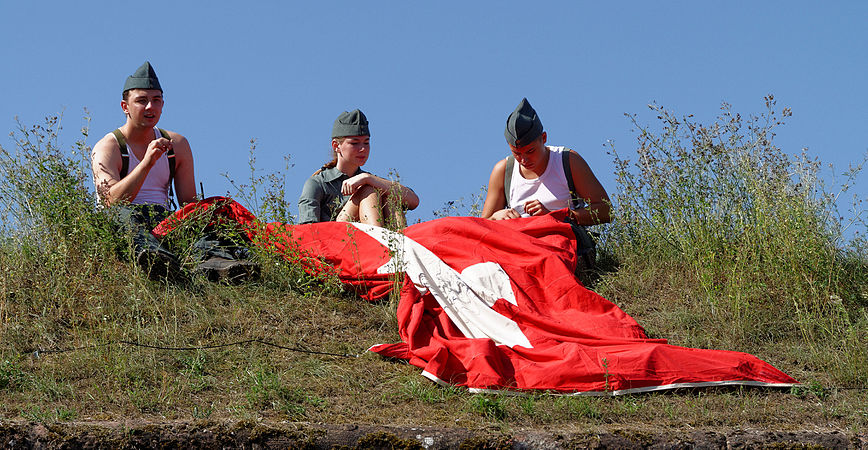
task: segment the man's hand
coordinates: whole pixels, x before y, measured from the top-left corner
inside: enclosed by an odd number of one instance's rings
[[[508,208],[496,211],[489,219],[493,220],[516,219],[521,217],[519,213],[515,209]]]
[[[538,200],[532,200],[525,202],[524,207],[526,213],[532,216],[536,216],[548,214],[550,211]]]
[[[147,148],[142,162],[151,168],[161,156],[169,150],[173,148],[172,141],[168,139],[161,137],[150,142]]]

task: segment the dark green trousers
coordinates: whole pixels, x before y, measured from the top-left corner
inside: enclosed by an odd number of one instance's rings
[[[115,208],[116,222],[121,230],[131,236],[134,254],[134,258],[141,263],[160,259],[170,265],[173,270],[180,270],[181,262],[176,254],[167,247],[150,232],[153,228],[173,212],[159,205],[129,205]],[[199,238],[194,242],[192,252],[194,259],[199,262],[215,256],[234,260],[249,259],[251,253],[244,243],[245,237],[233,236],[227,236],[212,227],[206,227]]]

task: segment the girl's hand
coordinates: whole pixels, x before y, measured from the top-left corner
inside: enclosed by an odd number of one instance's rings
[[[354,194],[358,189],[367,184],[368,173],[361,173],[343,181],[341,188],[341,195],[348,196]]]

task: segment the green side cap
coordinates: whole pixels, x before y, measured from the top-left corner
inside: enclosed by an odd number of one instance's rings
[[[351,136],[370,136],[368,121],[365,115],[358,109],[349,112],[345,111],[338,116],[334,123],[332,133],[332,138]]]
[[[525,97],[523,98],[516,109],[511,113],[507,119],[505,133],[506,139],[509,145],[516,147],[521,147],[526,146],[542,134],[543,130],[542,124],[536,112]]]
[[[147,61],[142,65],[131,75],[127,78],[122,93],[132,89],[154,89],[162,91],[159,81],[153,68],[150,63]]]

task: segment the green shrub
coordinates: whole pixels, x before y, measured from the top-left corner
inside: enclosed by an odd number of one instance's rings
[[[106,215],[98,213],[94,194],[91,188],[89,161],[90,148],[85,143],[88,133],[88,117],[82,131],[83,139],[77,141],[70,152],[62,151],[57,141],[61,127],[59,115],[45,118],[45,124],[28,128],[19,122],[17,131],[12,134],[16,147],[12,151],[0,145],[0,196],[3,206],[3,232],[5,238],[18,237],[19,243],[48,248],[62,246],[66,248],[85,251],[94,249],[92,244],[102,243],[111,238]]]
[[[724,104],[717,119],[710,125],[699,124],[690,116],[679,117],[657,104],[648,105],[659,121],[658,128],[642,125],[636,115],[629,116],[638,133],[635,160],[624,158],[612,147],[618,184],[613,221],[604,238],[604,253],[612,254],[621,266],[617,277],[653,280],[659,296],[665,299],[667,290],[676,290],[675,298],[688,305],[680,317],[668,318],[685,327],[714,323],[722,335],[744,347],[759,346],[788,335],[798,335],[810,347],[819,342],[838,342],[840,336],[852,336],[865,307],[866,274],[868,269],[863,233],[847,243],[844,236],[849,227],[866,227],[858,198],[850,221],[842,219],[836,200],[854,184],[862,166],[849,170],[839,193],[831,194],[823,181],[821,162],[804,154],[793,158],[773,144],[775,131],[791,113],[789,109],[776,111],[773,96],[767,96],[765,113],[745,119]],[[853,339],[853,345],[865,347],[864,332],[861,339]]]

